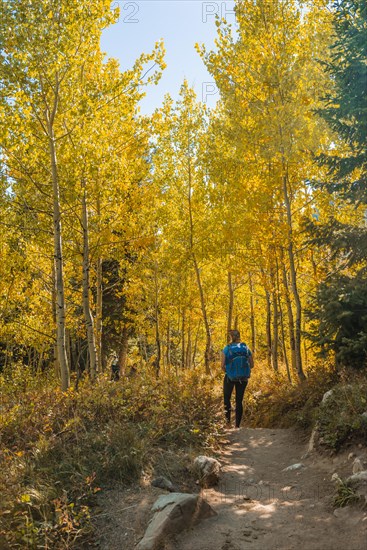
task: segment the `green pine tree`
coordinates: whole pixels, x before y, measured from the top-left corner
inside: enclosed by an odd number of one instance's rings
[[[318,161],[329,168],[330,180],[325,187],[331,192],[338,191],[346,200],[367,203],[367,4],[365,0],[339,0],[334,3],[336,10],[334,23],[336,39],[332,47],[331,61],[326,66],[329,73],[335,85],[334,93],[325,98],[325,107],[318,112],[327,122],[349,149],[348,154],[338,155],[325,154],[319,157]]]
[[[331,50],[331,61],[325,66],[334,84],[333,93],[324,98],[325,107],[319,112],[339,138],[342,154],[323,154],[316,159],[319,164],[328,168],[328,181],[319,185],[334,197],[336,196],[357,207],[367,204],[367,0],[339,0],[334,3],[335,14],[334,25],[336,38]],[[314,236],[312,241],[317,245],[329,247],[337,267],[318,288],[313,304],[313,312],[310,316],[315,322],[312,338],[320,346],[322,351],[334,350],[337,364],[362,368],[367,366],[367,227],[346,224],[331,218],[328,223],[321,226],[311,222],[307,226]]]

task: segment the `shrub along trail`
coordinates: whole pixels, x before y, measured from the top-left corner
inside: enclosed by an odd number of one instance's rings
[[[342,548],[349,550],[367,550],[367,513],[357,508],[339,508],[334,515],[333,500],[335,488],[330,478],[335,471],[343,477],[351,474],[352,462],[347,456],[351,449],[333,458],[313,454],[307,458],[301,459],[306,450],[295,431],[282,429],[244,429],[230,433],[228,445],[222,457],[223,473],[220,483],[216,489],[203,489],[203,496],[216,511],[218,515],[179,535],[170,547],[180,550],[289,550],[301,548],[309,550],[335,550]],[[299,462],[305,464],[300,470],[283,471],[286,467]],[[358,449],[358,454],[366,457],[366,449]]]

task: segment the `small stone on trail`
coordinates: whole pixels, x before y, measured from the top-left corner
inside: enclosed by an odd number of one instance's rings
[[[353,474],[355,474],[364,470],[361,460],[359,458],[355,458],[355,459],[353,462],[353,466],[352,470]]]
[[[363,470],[365,471],[360,471],[350,476],[347,480],[347,481],[352,482],[357,482],[355,483],[362,482],[367,482],[367,470]]]
[[[305,467],[303,463],[295,463],[297,464],[293,464],[287,467],[282,470],[283,472],[288,471],[293,471],[301,469]]]
[[[350,454],[349,452],[348,459],[349,460],[350,460],[355,457],[355,455],[352,451]]]

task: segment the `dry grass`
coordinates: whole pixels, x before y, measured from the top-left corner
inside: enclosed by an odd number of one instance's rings
[[[52,378],[34,377],[24,366],[13,366],[12,371],[1,376],[2,404],[0,423],[1,440],[0,481],[2,488],[2,501],[0,505],[0,548],[76,548],[91,547],[93,528],[90,513],[100,487],[114,481],[127,484],[138,480],[144,468],[149,469],[164,449],[190,447],[202,449],[214,444],[223,425],[218,421],[219,391],[215,383],[193,372],[183,373],[179,379],[158,380],[146,373],[132,380],[112,382],[103,377],[93,386],[87,381],[80,385],[78,391],[61,392]]]

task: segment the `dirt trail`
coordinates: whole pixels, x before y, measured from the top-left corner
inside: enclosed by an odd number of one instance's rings
[[[318,455],[301,460],[306,447],[292,430],[244,429],[230,433],[230,443],[222,458],[224,473],[217,488],[203,491],[203,495],[219,515],[208,519],[192,529],[179,535],[170,547],[181,550],[290,550],[302,548],[306,550],[367,550],[367,514],[358,509],[339,509],[337,518],[333,513],[332,498],[334,491],[331,475],[335,471],[342,475],[351,475],[351,461],[347,459],[346,454],[335,459],[322,459]],[[295,471],[282,471],[288,466],[301,461],[306,467]]]
[[[220,483],[216,488],[203,490],[202,495],[217,513],[215,517],[208,519],[166,543],[164,550],[367,550],[367,512],[360,509],[347,507],[334,511],[332,504],[334,487],[331,476],[336,471],[342,478],[352,474],[352,461],[347,455],[354,450],[363,460],[367,461],[367,449],[349,449],[336,457],[322,457],[316,453],[307,458],[300,458],[306,453],[306,443],[300,441],[299,434],[293,430],[244,428],[238,431],[229,431],[227,444],[220,460],[223,466],[223,473]],[[163,491],[152,486],[148,483],[144,486],[123,491],[118,487],[102,492],[100,506],[102,512],[97,523],[99,535],[97,545],[100,550],[133,550],[136,544],[142,537],[151,515],[151,505]],[[305,467],[299,470],[283,472],[284,468],[301,461]],[[180,491],[191,492],[192,487],[180,483]]]

